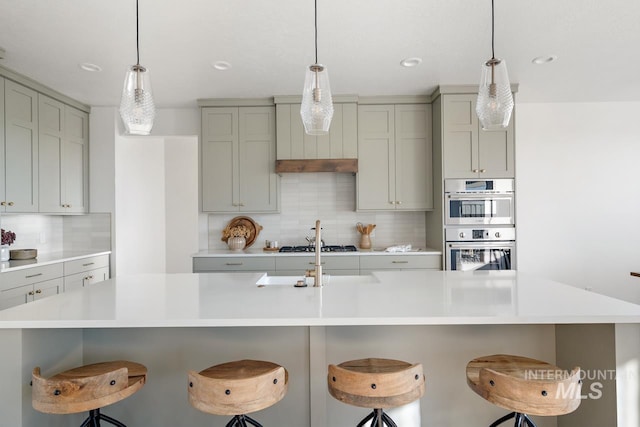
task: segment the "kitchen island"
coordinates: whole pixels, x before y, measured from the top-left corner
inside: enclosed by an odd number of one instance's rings
[[[0,312],[0,336],[3,342],[2,377],[7,379],[0,398],[0,411],[12,426],[53,425],[50,417],[35,413],[30,407],[28,384],[32,367],[42,365],[44,375],[81,363],[124,357],[149,366],[149,382],[143,391],[109,410],[128,424],[179,425],[211,424],[211,417],[190,408],[186,402],[186,369],[199,369],[234,358],[261,358],[278,362],[290,371],[290,393],[281,403],[259,415],[266,425],[353,426],[362,413],[326,397],[326,364],[362,357],[389,357],[424,363],[428,387],[419,412],[423,425],[465,426],[470,417],[486,425],[503,413],[466,389],[463,366],[475,356],[494,353],[515,353],[543,359],[569,369],[574,363],[586,370],[625,370],[625,379],[602,384],[600,399],[586,398],[577,413],[569,416],[538,420],[538,427],[603,425],[592,417],[595,411],[610,424],[627,427],[629,405],[625,387],[637,387],[640,306],[514,271],[464,273],[439,271],[382,271],[362,276],[332,276],[323,288],[272,285],[259,287],[260,273],[228,273],[122,276],[85,288]],[[627,378],[636,362],[636,378]],[[632,408],[638,410],[637,394]]]

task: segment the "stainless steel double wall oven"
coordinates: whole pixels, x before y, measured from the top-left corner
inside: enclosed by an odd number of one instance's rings
[[[454,180],[445,180],[445,241],[446,253],[445,257],[447,270],[515,270],[516,252],[514,183],[514,179],[484,179],[480,180],[456,179]]]

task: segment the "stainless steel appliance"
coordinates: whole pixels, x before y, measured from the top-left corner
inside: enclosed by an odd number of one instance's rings
[[[454,227],[445,229],[446,245],[446,269],[462,271],[481,270],[516,270],[516,264],[515,227]]]
[[[455,179],[453,180],[445,180],[445,225],[476,225],[480,224],[497,225],[511,225],[515,224],[514,212],[515,208],[514,197],[514,179],[491,179],[477,180]]]

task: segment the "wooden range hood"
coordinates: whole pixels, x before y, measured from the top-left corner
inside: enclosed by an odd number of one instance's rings
[[[358,171],[358,159],[300,159],[298,160],[276,160],[276,173],[301,173],[324,172],[357,173]]]

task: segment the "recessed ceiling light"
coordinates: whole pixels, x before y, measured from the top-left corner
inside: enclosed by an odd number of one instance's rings
[[[213,63],[212,62],[212,67],[216,69],[217,70],[224,71],[230,69],[232,66],[229,62],[225,61],[217,61]]]
[[[559,58],[555,55],[548,55],[546,56],[539,56],[533,59],[532,62],[533,63],[538,65],[553,62]]]
[[[406,58],[401,61],[400,65],[404,67],[413,67],[417,66],[422,63],[422,58],[416,57],[409,57],[411,58]]]
[[[102,70],[103,69],[99,66],[95,64],[91,63],[82,63],[78,65],[82,70],[90,72],[101,72]]]

